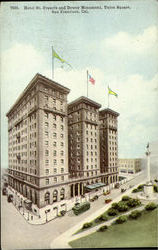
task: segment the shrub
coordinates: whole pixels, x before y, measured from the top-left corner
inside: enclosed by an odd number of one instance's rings
[[[121,224],[127,221],[127,216],[125,215],[120,216],[119,218],[117,218],[115,222],[118,224]]]
[[[119,204],[118,205],[117,210],[120,212],[128,211],[129,207],[127,205],[125,201],[121,201],[117,203]]]
[[[129,218],[134,219],[136,219],[141,216],[142,212],[138,210],[135,210],[134,212],[133,210],[129,216]]]
[[[116,209],[110,208],[109,208],[107,212],[109,216],[114,216],[118,214],[118,211]]]
[[[122,199],[122,201],[129,201],[131,198],[128,196],[123,196]]]
[[[158,192],[158,187],[155,183],[153,186],[154,191],[157,192]]]
[[[133,199],[131,198],[127,203],[128,206],[131,207],[135,207],[141,205],[141,203],[139,199]]]
[[[114,202],[114,204],[113,202],[111,206],[113,207],[111,208],[117,209],[118,207],[118,203]]]
[[[99,216],[95,219],[96,224],[97,223],[103,221],[107,221],[108,219],[108,217],[104,214],[103,214]]]
[[[142,191],[144,188],[144,184],[142,184],[138,186],[137,189],[137,190]]]
[[[117,210],[120,212],[124,212],[129,210],[129,209],[128,205],[124,204],[122,204],[120,203]]]
[[[154,209],[158,206],[153,202],[149,203],[145,206],[145,208],[148,212],[149,211]]]
[[[136,188],[132,190],[132,194],[133,193],[139,192],[139,190],[137,190]]]
[[[82,229],[88,228],[92,226],[92,222],[86,222],[88,223],[84,223],[82,228],[84,228]]]
[[[73,207],[72,209],[75,215],[77,215],[89,209],[90,207],[90,203],[88,202],[83,202],[85,203],[78,204],[78,205]]]
[[[108,226],[106,225],[102,226],[96,231],[101,232],[103,232],[107,230],[108,228]]]

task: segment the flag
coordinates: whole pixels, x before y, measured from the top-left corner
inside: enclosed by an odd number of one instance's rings
[[[60,61],[62,64],[65,63],[72,68],[72,66],[66,61],[57,54],[53,48],[53,57],[57,58],[59,61],[60,59]]]
[[[108,88],[108,94],[114,95],[114,96],[118,97],[117,93],[116,93],[109,88],[109,85]]]
[[[88,80],[93,84],[95,84],[95,81],[93,77],[91,77],[91,76],[88,72]]]

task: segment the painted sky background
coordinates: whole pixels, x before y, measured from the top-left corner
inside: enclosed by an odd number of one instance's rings
[[[107,107],[107,85],[118,94],[118,98],[110,95],[110,108],[120,113],[118,129],[119,137],[119,158],[143,157],[147,142],[157,142],[153,145],[158,149],[158,70],[158,30],[157,26],[158,20],[158,1],[111,1],[107,2],[101,1],[85,2],[22,2],[17,3],[19,10],[11,10],[10,7],[16,3],[2,2],[1,7],[1,63],[1,144],[2,166],[7,168],[7,147],[7,119],[5,115],[9,109],[14,103],[18,97],[34,76],[38,72],[51,79],[51,69],[52,61],[51,46],[53,45],[56,52],[73,66],[72,71],[68,66],[62,69],[59,61],[55,60],[54,80],[71,89],[71,91],[68,97],[69,102],[82,95],[86,96],[86,69],[95,79],[97,84],[93,85],[89,84],[89,98],[101,104],[103,108]],[[24,10],[24,6],[36,7],[37,6],[43,7],[64,6],[102,6],[103,10],[92,10],[87,14],[53,14],[47,10]],[[107,6],[130,6],[130,9],[124,10],[113,9],[109,10],[104,8],[105,4]]]

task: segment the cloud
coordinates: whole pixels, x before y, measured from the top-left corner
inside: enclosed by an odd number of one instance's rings
[[[118,52],[119,53],[131,54],[133,53],[140,54],[145,53],[145,54],[154,50],[157,49],[158,39],[158,30],[156,26],[152,26],[147,28],[140,33],[136,35],[133,35],[129,33],[121,31],[114,35],[108,38],[105,38],[103,42],[102,43],[102,48],[106,51],[107,48]]]

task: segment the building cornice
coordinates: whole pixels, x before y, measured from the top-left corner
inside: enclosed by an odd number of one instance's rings
[[[13,105],[7,113],[6,116],[8,117],[13,110],[14,109],[18,106],[21,100],[26,96],[27,96],[27,95],[29,91],[30,90],[38,84],[41,83],[49,87],[57,89],[62,92],[66,94],[68,94],[70,91],[71,90],[58,83],[54,81],[49,79],[42,75],[38,73],[37,73],[21,94]]]
[[[101,109],[101,104],[98,103],[86,97],[82,96],[73,101],[68,104],[68,108],[70,108],[76,105],[79,105],[80,103],[84,103],[99,109],[100,107]]]

